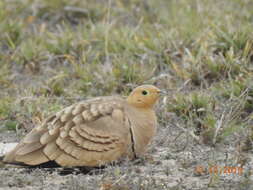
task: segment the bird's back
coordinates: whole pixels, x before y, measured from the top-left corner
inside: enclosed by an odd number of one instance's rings
[[[80,102],[68,107],[48,118],[41,126],[36,127],[18,144],[16,148],[5,156],[4,161],[14,163],[24,163],[30,165],[37,165],[52,160],[56,161],[59,165],[66,166],[96,166],[108,163],[118,159],[124,155],[130,154],[131,150],[128,150],[131,140],[129,128],[124,110],[124,104],[126,103],[123,99],[116,97],[102,97]]]

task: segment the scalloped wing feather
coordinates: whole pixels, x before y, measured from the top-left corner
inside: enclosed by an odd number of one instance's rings
[[[121,157],[129,154],[129,147],[132,142],[130,137],[129,130],[130,127],[126,121],[126,116],[124,113],[124,100],[114,97],[103,97],[80,102],[68,107],[50,117],[40,126],[35,128],[18,144],[16,148],[5,156],[4,161],[7,162],[19,162],[31,165],[37,165],[54,159],[59,165],[66,166],[96,166],[114,161]]]

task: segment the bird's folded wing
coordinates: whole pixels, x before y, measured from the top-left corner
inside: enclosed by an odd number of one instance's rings
[[[131,142],[128,123],[125,117],[123,106],[121,102],[110,97],[106,98],[95,99],[88,101],[84,101],[66,108],[49,118],[40,126],[33,129],[13,151],[6,155],[4,161],[9,162],[20,162],[31,165],[36,165],[51,160],[55,160],[59,165],[66,166],[95,166],[113,161],[127,153],[129,145]]]

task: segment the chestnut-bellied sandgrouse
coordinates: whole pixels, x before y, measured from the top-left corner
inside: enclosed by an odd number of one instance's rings
[[[71,167],[72,166],[99,166],[116,161],[122,158],[127,157],[131,159],[144,153],[149,143],[156,132],[157,119],[153,107],[159,97],[161,90],[152,85],[143,85],[134,89],[126,99],[117,96],[99,97],[79,102],[64,109],[47,118],[41,125],[36,127],[29,133],[23,139],[13,150],[6,154],[3,160],[6,163],[20,163],[28,165],[37,165],[51,161],[54,161],[61,166]]]

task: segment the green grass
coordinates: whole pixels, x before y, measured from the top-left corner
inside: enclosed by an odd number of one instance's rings
[[[215,121],[222,112],[222,104],[237,97],[244,101],[244,107],[239,114],[248,117],[244,112],[250,113],[253,107],[250,83],[252,74],[252,32],[253,27],[250,21],[252,5],[246,1],[194,1],[153,1],[131,0],[127,3],[123,1],[97,1],[93,3],[86,1],[75,1],[71,2],[55,0],[51,1],[23,1],[1,2],[0,7],[1,11],[0,18],[1,61],[0,82],[3,87],[0,108],[2,118],[8,119],[14,113],[9,110],[16,108],[13,101],[24,96],[45,97],[48,102],[55,98],[62,96],[75,98],[80,97],[106,95],[117,93],[127,94],[131,86],[151,82],[159,84],[161,88],[180,88],[185,81],[189,80],[184,89],[190,96],[179,95],[170,101],[168,109],[189,122],[193,125],[209,125],[214,127]],[[170,76],[171,80],[164,79],[155,81],[162,73]],[[42,107],[34,101],[29,103],[35,106]],[[8,101],[2,99],[9,93]],[[246,90],[247,94],[240,96]],[[11,13],[12,8],[17,11]],[[215,112],[214,107],[220,111]],[[241,6],[240,11],[236,7]]]
[[[240,141],[250,144],[253,139],[252,125],[253,97],[252,77],[253,73],[253,31],[252,16],[253,4],[246,0],[190,0],[148,0],[132,0],[104,1],[96,0],[92,2],[85,0],[64,1],[58,0],[34,1],[2,0],[0,4],[0,125],[6,125],[7,129],[14,131],[17,125],[22,128],[27,123],[36,123],[36,118],[45,119],[49,114],[81,99],[94,96],[117,94],[127,95],[132,87],[147,83],[152,83],[170,92],[165,108],[162,112],[175,113],[175,117],[180,119],[183,128],[194,131],[195,135],[201,137],[205,146],[213,146],[228,142],[231,136],[247,133],[248,137]],[[164,114],[160,114],[163,126],[171,122],[176,118],[168,118]]]

